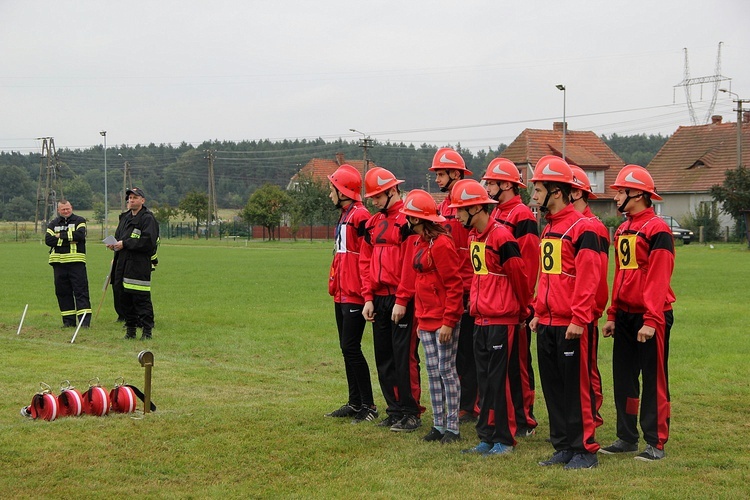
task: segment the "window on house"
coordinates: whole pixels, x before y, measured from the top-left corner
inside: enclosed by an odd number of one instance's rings
[[[586,172],[587,176],[591,184],[592,192],[596,194],[601,194],[605,193],[604,171],[598,170],[591,170]]]

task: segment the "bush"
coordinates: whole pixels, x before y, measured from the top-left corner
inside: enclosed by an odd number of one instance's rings
[[[692,214],[685,216],[681,222],[681,226],[691,229],[695,234],[697,239],[700,233],[699,227],[703,227],[703,233],[704,241],[716,241],[722,238],[719,216],[718,204],[715,201],[710,203],[706,202],[700,203]]]

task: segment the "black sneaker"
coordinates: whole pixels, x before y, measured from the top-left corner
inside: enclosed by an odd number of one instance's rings
[[[427,442],[440,441],[444,438],[444,434],[442,433],[434,427],[432,427],[429,433],[422,438],[422,440]]]
[[[348,403],[331,412],[325,414],[326,417],[338,417],[336,418],[352,417],[356,415],[360,409]]]
[[[368,421],[373,421],[377,419],[379,415],[377,409],[374,407],[363,406],[357,413],[354,417],[351,423],[353,424],[357,424]]]
[[[464,410],[460,410],[459,413],[459,423],[469,423],[476,422],[478,419],[476,415],[472,412],[471,412]]]
[[[412,432],[421,426],[421,419],[413,415],[407,415],[402,418],[402,420],[393,425],[389,430],[396,432]]]
[[[395,424],[400,421],[402,417],[394,416],[396,415],[388,415],[387,417],[377,424],[377,426],[382,427],[386,427],[390,428],[391,427]]]
[[[570,462],[574,456],[574,452],[571,450],[559,450],[554,453],[550,458],[544,461],[538,462],[538,465],[543,466],[550,466],[560,464],[566,464]]]
[[[663,459],[665,456],[665,450],[660,450],[655,447],[651,445],[647,445],[646,449],[635,457],[633,457],[637,460],[648,462],[651,462]]]
[[[446,444],[450,444],[461,440],[461,438],[460,433],[455,433],[450,431],[446,431],[443,437],[440,442],[445,445]]]
[[[22,408],[20,412],[21,415],[28,418],[32,418],[32,415],[29,409],[29,406],[26,406]]]
[[[603,454],[612,454],[623,453],[636,452],[638,451],[638,447],[637,443],[630,443],[620,439],[618,439],[609,446],[600,448],[599,452]]]
[[[585,452],[583,453],[576,453],[573,457],[564,467],[565,470],[588,469],[594,468],[598,466],[598,460],[596,454],[592,453]]]
[[[514,437],[519,438],[525,438],[533,436],[535,434],[535,430],[534,428],[526,427],[519,427],[516,431]]]

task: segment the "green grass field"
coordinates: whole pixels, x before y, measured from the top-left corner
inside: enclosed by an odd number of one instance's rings
[[[71,345],[72,331],[61,329],[45,245],[32,241],[0,244],[3,260],[0,319],[0,491],[3,497],[47,498],[144,496],[149,497],[425,497],[748,498],[750,461],[750,343],[745,332],[750,254],[744,245],[679,246],[673,286],[677,295],[670,356],[672,425],[666,460],[648,465],[628,457],[600,457],[599,469],[581,471],[541,468],[535,464],[553,451],[544,439],[548,428],[541,390],[537,392],[537,415],[541,423],[537,435],[521,442],[512,456],[489,459],[458,454],[460,449],[475,444],[476,436],[470,424],[462,426],[462,444],[444,446],[420,441],[432,422],[429,409],[419,432],[402,435],[368,424],[356,426],[345,420],[323,418],[323,414],[346,401],[346,387],[326,280],[332,245],[325,242],[163,241],[153,295],[157,323],[152,342],[124,341],[108,294],[98,320]],[[44,381],[57,390],[64,379],[83,390],[97,376],[108,390],[118,376],[143,389],[144,372],[136,356],[145,347],[154,352],[153,399],[159,411],[147,415],[67,418],[51,422],[27,420],[18,414]],[[598,441],[607,444],[615,438],[611,380],[611,340],[601,339],[600,360],[606,395]],[[93,307],[98,306],[111,255],[104,248],[91,244],[88,268]],[[364,348],[376,382],[369,326]],[[25,305],[30,304],[21,335],[15,335]],[[423,367],[423,404],[430,406]],[[376,402],[383,402],[375,385]]]

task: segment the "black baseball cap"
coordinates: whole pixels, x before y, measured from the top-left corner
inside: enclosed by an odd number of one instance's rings
[[[126,190],[126,197],[131,193],[136,195],[145,199],[146,198],[145,194],[142,189],[137,187],[133,187]]]

